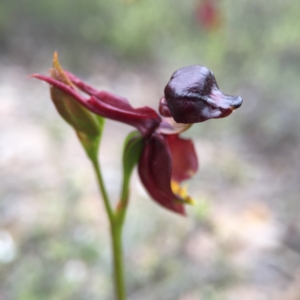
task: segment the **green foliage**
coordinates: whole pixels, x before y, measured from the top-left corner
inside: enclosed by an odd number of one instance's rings
[[[87,52],[100,52],[132,60],[143,60],[155,57],[157,53],[161,54],[168,50],[179,54],[186,50],[188,45],[195,42],[195,37],[201,39],[205,36],[195,24],[195,19],[193,13],[194,5],[193,1],[155,0],[148,1],[142,0],[133,1],[130,5],[122,0],[107,1],[103,0],[79,1],[47,1],[29,0],[25,2],[21,0],[17,0],[13,3],[7,0],[3,0],[3,7],[2,14],[11,17],[0,19],[6,34],[2,38],[2,42],[10,46],[11,41],[15,38],[19,38],[16,42],[22,42],[23,38],[30,39],[33,45],[39,45],[63,52],[68,53],[68,58],[73,57],[74,49],[85,49],[85,58]],[[196,46],[199,50],[198,41]]]

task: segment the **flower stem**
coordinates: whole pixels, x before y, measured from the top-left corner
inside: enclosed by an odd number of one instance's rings
[[[127,209],[128,204],[129,200],[129,179],[127,178],[123,178],[122,190],[121,194],[121,198],[117,206],[116,213],[116,217],[117,217],[121,227],[122,226],[123,226],[125,220]]]
[[[123,260],[122,237],[122,225],[117,222],[116,223],[115,225],[111,226],[112,242],[113,251],[114,265],[114,275],[115,285],[116,299],[119,300],[124,300],[126,299],[125,292],[124,275]]]
[[[95,159],[91,159],[93,166],[94,169],[96,174],[98,185],[104,201],[105,207],[109,220],[111,227],[114,222],[114,214],[112,209],[103,179],[101,169],[97,158],[93,158]]]
[[[122,241],[122,237],[123,221],[118,214],[113,212],[110,202],[105,186],[102,175],[101,169],[97,158],[91,159],[96,175],[99,188],[103,198],[110,225],[110,229],[112,244],[112,249],[114,269],[114,276],[115,288],[116,300],[125,300],[126,298],[124,279],[123,256]]]

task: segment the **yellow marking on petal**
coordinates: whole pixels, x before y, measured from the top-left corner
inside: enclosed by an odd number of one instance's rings
[[[192,205],[194,205],[196,202],[188,195],[187,190],[187,185],[184,185],[182,188],[179,184],[179,183],[173,180],[171,180],[171,188],[174,194],[178,196],[182,199],[184,203]]]
[[[185,200],[187,204],[192,205],[196,205],[196,201],[189,196],[185,199]]]

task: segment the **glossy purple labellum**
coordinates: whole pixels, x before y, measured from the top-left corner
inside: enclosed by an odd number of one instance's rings
[[[242,104],[242,98],[238,96],[231,96],[225,94],[219,89],[213,73],[206,67],[198,65],[194,65],[177,70],[172,76],[169,82],[165,88],[165,98],[172,116],[177,123],[193,123],[202,122],[214,118],[222,118],[229,115]]]

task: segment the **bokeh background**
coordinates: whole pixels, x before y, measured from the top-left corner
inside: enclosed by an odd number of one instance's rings
[[[193,64],[202,64],[212,69],[222,90],[226,93],[240,95],[244,100],[243,106],[228,118],[196,124],[183,135],[194,139],[201,166],[200,170],[187,186],[197,205],[188,208],[188,216],[184,218],[163,210],[148,197],[135,173],[132,182],[132,196],[125,228],[126,283],[129,300],[229,300],[300,299],[299,267],[300,263],[300,157],[300,2],[296,0],[281,1],[239,0],[130,0],[64,0],[13,0],[1,0],[0,5],[0,300],[79,300],[112,300],[111,260],[107,221],[91,167],[72,130],[58,115],[51,102],[47,85],[28,77],[34,72],[47,73],[51,65],[53,51],[57,50],[63,66],[95,86],[127,97],[134,106],[148,105],[155,108],[172,73],[178,68]],[[121,177],[121,152],[124,137],[132,128],[108,120],[100,153],[105,179],[112,199],[118,199]]]

